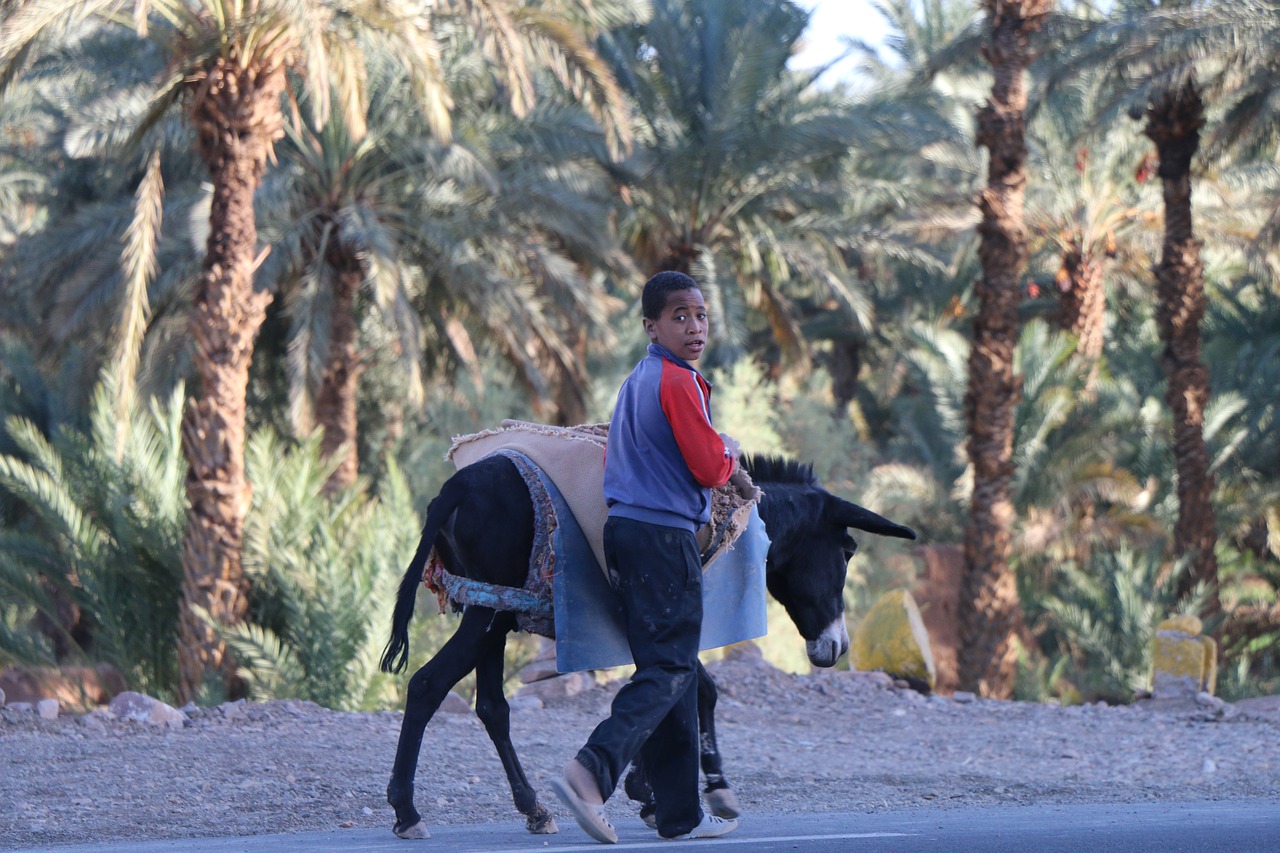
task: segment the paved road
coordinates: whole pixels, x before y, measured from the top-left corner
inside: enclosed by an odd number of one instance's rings
[[[342,830],[267,836],[29,848],[47,853],[285,853],[392,851],[403,853],[481,853],[520,851],[535,853],[581,853],[592,850],[719,849],[741,853],[1029,853],[1280,853],[1280,798],[1276,799],[1238,802],[1163,803],[1104,806],[1036,806],[862,814],[752,815],[744,818],[738,831],[724,838],[697,842],[662,842],[634,816],[619,821],[619,843],[609,848],[593,842],[566,818],[557,836],[530,836],[518,823],[432,827],[432,840],[410,843],[397,839],[387,830]]]

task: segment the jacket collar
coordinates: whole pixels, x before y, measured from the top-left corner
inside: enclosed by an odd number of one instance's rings
[[[647,352],[651,355],[659,356],[695,373],[704,381],[709,389],[713,384],[692,365],[672,353],[666,348],[659,344],[651,342],[648,346]]]

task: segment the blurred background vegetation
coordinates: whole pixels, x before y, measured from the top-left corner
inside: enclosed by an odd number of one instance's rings
[[[152,3],[146,37],[136,21],[83,12],[58,18],[54,0],[1,3],[0,99],[0,666],[110,662],[134,688],[168,699],[300,697],[347,710],[397,706],[405,681],[376,672],[398,579],[413,552],[426,505],[452,470],[444,455],[454,437],[518,419],[567,424],[607,421],[617,385],[644,352],[636,296],[655,269],[683,268],[699,279],[712,311],[714,349],[700,365],[716,386],[716,422],[750,453],[783,453],[811,463],[827,489],[919,530],[923,548],[963,543],[973,490],[965,401],[980,268],[977,199],[988,169],[974,126],[992,83],[980,52],[987,4],[962,0],[881,0],[891,33],[882,51],[851,44],[859,73],[839,82],[793,66],[809,16],[787,0],[436,3],[400,20],[352,10],[396,4],[299,4],[337,27],[325,72],[289,59],[276,132],[252,199],[257,231],[252,288],[271,297],[251,345],[243,413],[245,478],[253,488],[238,529],[243,615],[209,619],[232,654],[234,678],[183,682],[184,537],[190,506],[184,413],[203,380],[190,342],[219,222],[194,94],[170,82],[185,27],[207,27],[235,3]],[[1154,624],[1175,612],[1202,612],[1221,645],[1220,694],[1230,698],[1280,691],[1280,288],[1278,284],[1280,8],[1275,2],[1165,3],[1051,4],[1029,72],[1025,213],[1027,264],[1017,277],[1011,555],[1021,619],[1016,697],[1033,700],[1130,702],[1149,682]],[[1183,582],[1175,429],[1166,389],[1156,276],[1166,218],[1155,150],[1139,119],[1169,68],[1198,69],[1205,131],[1190,172],[1206,299],[1199,352],[1212,391],[1202,418],[1216,533],[1216,590]],[[868,537],[851,563],[845,598],[851,627],[882,591],[921,583],[922,551]],[[456,621],[423,592],[411,651],[422,662],[449,636]],[[778,666],[804,671],[803,643],[778,608],[763,647]],[[386,45],[388,21],[422,29],[423,72]],[[1145,31],[1173,33],[1157,52],[1133,47]],[[533,648],[517,639],[512,664]]]

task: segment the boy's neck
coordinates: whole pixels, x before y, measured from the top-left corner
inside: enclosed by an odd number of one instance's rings
[[[657,355],[672,361],[681,366],[699,373],[701,375],[696,366],[690,363],[670,352],[667,348],[660,344],[652,341],[648,346],[648,351],[653,354]]]

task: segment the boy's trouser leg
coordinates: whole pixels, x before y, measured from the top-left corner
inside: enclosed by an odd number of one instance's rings
[[[653,750],[646,750],[646,759],[654,758],[660,766],[649,768],[658,807],[659,832],[667,837],[690,831],[701,819],[698,791],[696,684],[695,671],[702,613],[700,561],[693,532],[613,517],[606,523],[604,539],[606,558],[618,581],[620,595],[627,613],[627,634],[637,672],[613,699],[610,716],[598,725],[576,758],[595,775],[603,798],[609,798],[623,770],[650,737],[654,736]]]
[[[699,791],[697,691],[697,677],[691,679],[681,696],[641,748],[654,797],[656,823],[659,834],[669,838],[689,832],[700,822],[702,816]]]

